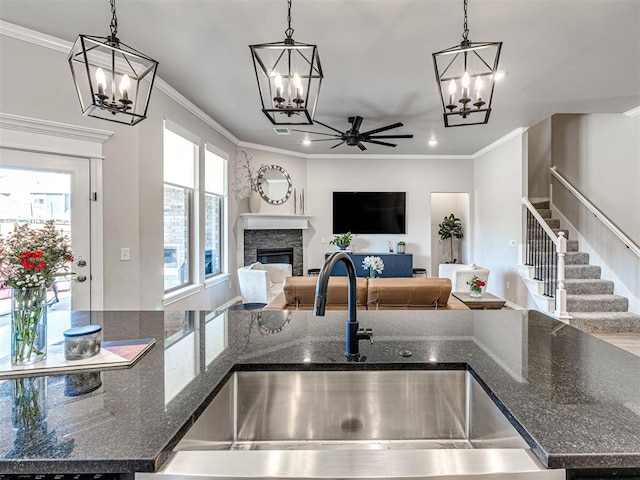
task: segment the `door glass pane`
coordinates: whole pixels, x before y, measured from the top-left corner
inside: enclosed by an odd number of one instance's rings
[[[183,188],[164,185],[164,289],[168,290],[189,283],[189,190]]]
[[[56,228],[62,231],[71,239],[71,195],[72,175],[68,173],[11,168],[2,166],[0,170],[0,232],[4,238],[13,232],[15,224],[24,225],[37,229],[44,225],[46,221],[53,220]],[[63,339],[62,332],[70,327],[69,312],[71,305],[71,283],[70,276],[57,278],[47,294],[48,304],[47,321],[48,327],[47,338],[49,345]],[[9,354],[11,294],[10,288],[2,288],[0,292],[0,357]]]

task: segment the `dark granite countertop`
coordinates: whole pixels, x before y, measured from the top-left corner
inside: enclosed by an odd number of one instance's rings
[[[134,367],[72,377],[66,375],[0,381],[0,473],[65,473],[155,471],[233,369],[286,369],[469,368],[533,447],[542,464],[552,468],[640,468],[640,358],[534,311],[359,311],[360,327],[374,328],[375,344],[361,343],[364,362],[350,363],[343,357],[345,312],[327,312],[326,317],[315,317],[309,312],[240,311],[218,312],[76,312],[73,325],[97,323],[103,326],[104,340],[156,337],[157,343]],[[406,359],[397,353],[408,349],[414,354]],[[32,396],[15,394],[22,387]]]

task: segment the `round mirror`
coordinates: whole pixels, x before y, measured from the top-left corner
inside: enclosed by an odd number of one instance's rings
[[[277,165],[267,165],[260,168],[257,179],[258,190],[262,198],[269,203],[275,205],[280,205],[287,201],[292,192],[292,183],[289,174],[281,167]]]

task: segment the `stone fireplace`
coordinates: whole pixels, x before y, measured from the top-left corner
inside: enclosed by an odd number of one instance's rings
[[[261,261],[261,263],[288,263],[288,255],[290,252],[293,271],[294,276],[303,276],[303,238],[301,229],[246,229],[244,232],[244,265],[249,265],[257,261]]]

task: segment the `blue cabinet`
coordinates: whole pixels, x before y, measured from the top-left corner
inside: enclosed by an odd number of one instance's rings
[[[393,277],[413,277],[413,261],[412,254],[369,253],[362,254],[348,253],[351,257],[354,263],[356,273],[358,277],[369,277],[369,270],[363,268],[362,263],[365,257],[370,256],[377,256],[381,258],[384,264],[384,269],[380,277],[386,278]],[[332,275],[339,276],[346,276],[346,268],[344,263],[340,262],[333,268]],[[325,259],[331,254],[326,253]]]

